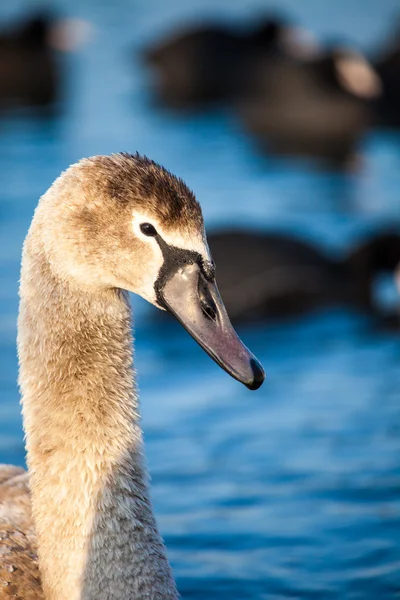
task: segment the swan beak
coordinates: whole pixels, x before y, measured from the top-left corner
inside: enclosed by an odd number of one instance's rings
[[[234,378],[244,384],[251,390],[256,390],[261,386],[265,378],[265,373],[260,363],[241,341],[232,326],[215,282],[207,280],[197,263],[179,266],[164,283],[158,294],[159,301],[168,311],[172,313],[183,326],[216,363]]]

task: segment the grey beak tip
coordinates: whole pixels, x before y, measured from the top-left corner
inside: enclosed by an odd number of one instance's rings
[[[250,361],[253,373],[253,381],[245,386],[250,390],[256,390],[260,388],[263,383],[265,379],[265,374],[264,370],[261,365],[258,361],[252,358]]]

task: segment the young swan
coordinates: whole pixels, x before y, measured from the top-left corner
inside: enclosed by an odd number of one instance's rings
[[[173,600],[178,596],[150,503],[138,410],[138,399],[134,381],[130,307],[125,289],[137,293],[159,307],[170,310],[219,365],[251,389],[259,388],[265,377],[261,366],[235,335],[215,285],[214,268],[207,245],[200,206],[184,183],[150,160],[136,155],[123,154],[85,159],[67,170],[41,199],[23,248],[18,343],[24,424],[26,433],[31,503],[26,474],[10,466],[0,470],[0,599],[16,597],[26,600],[119,600],[126,599]]]

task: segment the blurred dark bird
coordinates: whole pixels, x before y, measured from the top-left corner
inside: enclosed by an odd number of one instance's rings
[[[381,313],[374,301],[373,286],[378,274],[387,273],[393,275],[400,262],[400,233],[384,232],[371,236],[350,248],[345,256],[339,259],[330,256],[321,249],[312,244],[288,235],[276,233],[260,233],[242,230],[230,230],[208,235],[209,246],[217,268],[219,288],[230,316],[235,322],[284,317],[305,313],[321,307],[344,305],[377,316]]]
[[[47,13],[38,13],[15,28],[0,32],[0,107],[29,106],[46,106],[56,101],[59,85],[59,75],[54,52],[50,45],[49,40],[53,19]]]
[[[84,22],[76,20],[58,20],[50,12],[39,11],[23,22],[0,32],[0,108],[4,108],[20,106],[45,107],[52,105],[59,100],[61,95],[62,77],[61,67],[57,55],[57,51],[69,51],[80,45],[84,26]]]
[[[195,108],[206,104],[229,100],[238,92],[245,71],[249,62],[256,56],[281,55],[306,52],[311,43],[300,29],[290,25],[277,17],[260,19],[253,27],[245,29],[236,28],[232,25],[212,23],[176,32],[166,39],[144,51],[143,56],[146,64],[152,69],[156,95],[163,104],[175,109]]]
[[[381,79],[382,83],[382,94],[377,103],[377,114],[378,124],[390,127],[400,127],[400,28],[399,26],[388,46],[375,61],[375,68]]]
[[[254,61],[248,72],[243,95],[237,104],[238,114],[246,130],[254,136],[262,149],[285,155],[313,157],[334,168],[346,166],[352,157],[361,136],[372,120],[372,101],[378,97],[381,91],[381,83],[379,77],[367,60],[357,52],[342,48],[335,48],[324,52],[319,56],[304,60],[278,57],[267,62],[262,60]]]

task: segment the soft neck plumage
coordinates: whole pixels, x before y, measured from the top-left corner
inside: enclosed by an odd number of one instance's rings
[[[175,599],[177,594],[161,539],[158,534],[149,498],[146,473],[142,458],[142,435],[139,423],[137,397],[133,382],[131,316],[128,298],[120,291],[80,291],[61,281],[53,274],[41,243],[40,228],[33,225],[25,243],[21,277],[21,297],[18,340],[23,410],[32,496],[32,505],[38,540],[39,558],[46,600]]]

